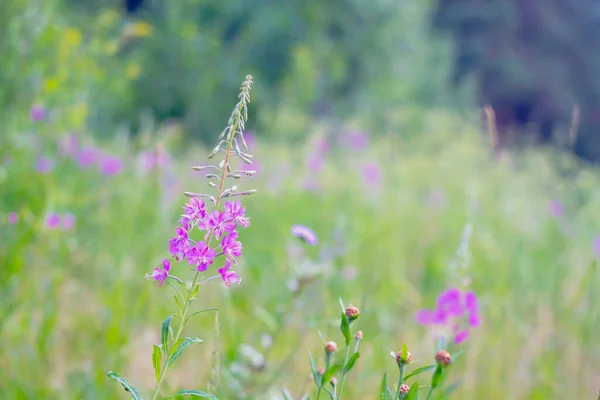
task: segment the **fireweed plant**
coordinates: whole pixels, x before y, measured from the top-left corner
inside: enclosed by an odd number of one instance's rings
[[[242,244],[238,239],[238,228],[248,228],[250,221],[245,215],[245,209],[238,200],[228,200],[234,197],[253,194],[255,190],[239,191],[236,185],[227,188],[227,178],[236,179],[255,174],[252,170],[233,170],[231,166],[232,157],[237,156],[248,164],[252,163],[243,134],[247,117],[247,105],[250,101],[252,78],[249,74],[242,84],[238,102],[231,115],[227,126],[220,135],[218,144],[207,158],[211,159],[219,153],[223,153],[223,158],[218,165],[206,165],[193,167],[194,170],[207,170],[208,185],[214,190],[216,194],[183,193],[191,199],[184,207],[184,211],[175,230],[175,237],[169,241],[169,252],[176,263],[187,261],[194,274],[190,286],[174,275],[171,260],[166,259],[145,278],[156,281],[160,287],[165,283],[174,288],[176,293],[174,297],[179,311],[167,317],[161,327],[161,343],[154,346],[152,357],[155,373],[156,383],[151,399],[158,399],[168,369],[190,344],[204,342],[198,337],[181,337],[185,325],[191,318],[207,310],[191,312],[191,305],[201,285],[219,277],[226,286],[241,282],[240,276],[231,268],[242,253]],[[137,389],[116,373],[109,371],[108,376],[121,384],[131,395],[134,400],[142,399]],[[184,395],[215,399],[214,395],[198,390],[184,390],[162,399],[169,399]],[[201,275],[207,271],[222,256],[222,267],[217,269],[217,274],[202,280]],[[201,239],[193,240],[190,236],[195,232]],[[173,330],[172,323],[178,320],[177,327]]]

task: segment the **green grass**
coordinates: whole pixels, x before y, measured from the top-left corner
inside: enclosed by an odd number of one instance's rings
[[[593,306],[599,303],[597,270],[592,276],[593,238],[600,230],[596,206],[599,199],[597,175],[585,170],[566,176],[561,159],[540,151],[517,158],[515,163],[494,163],[482,139],[466,124],[432,113],[434,130],[409,142],[396,138],[375,140],[373,146],[358,155],[335,146],[319,179],[322,189],[314,193],[301,189],[307,146],[285,147],[260,141],[256,154],[262,168],[258,178],[245,182],[260,192],[243,200],[253,224],[240,234],[245,252],[237,267],[244,284],[227,289],[215,282],[202,286],[196,308],[219,308],[218,352],[221,366],[218,399],[265,398],[285,387],[297,398],[310,389],[308,349],[322,361],[321,338],[338,341],[339,298],[362,309],[357,325],[364,333],[362,355],[346,385],[346,399],[375,399],[383,372],[395,381],[396,365],[388,354],[406,344],[421,366],[431,361],[435,347],[432,333],[414,323],[414,310],[433,306],[439,291],[461,283],[461,275],[450,270],[466,224],[473,224],[468,275],[481,302],[483,323],[464,345],[465,352],[451,372],[451,380],[462,382],[453,398],[593,398],[597,396],[600,353],[595,336],[600,320]],[[68,160],[60,161],[50,175],[39,175],[32,170],[36,152],[30,147],[10,150],[12,163],[0,170],[0,261],[2,265],[0,289],[0,397],[14,399],[89,399],[128,398],[123,389],[105,376],[109,370],[117,372],[144,393],[153,388],[152,344],[160,342],[160,323],[176,309],[169,286],[157,287],[143,278],[167,253],[167,243],[185,200],[180,191],[207,191],[206,182],[189,167],[203,162],[208,150],[194,147],[176,156],[173,164],[154,175],[135,175],[130,147],[106,143],[127,161],[124,173],[112,178],[81,170]],[[201,337],[206,343],[190,347],[168,374],[164,394],[187,388],[208,389],[216,314],[206,313],[187,326],[187,334]],[[299,262],[289,254],[297,244],[288,232],[295,222],[313,227],[321,239],[318,247],[305,249],[322,273],[295,295],[287,287]],[[69,211],[77,216],[75,231],[46,231],[42,219],[47,210]],[[378,191],[365,188],[359,169],[364,160],[377,160],[383,168],[382,184]],[[255,347],[267,357],[265,369],[249,368],[239,349],[244,343]],[[546,203],[555,197],[565,204],[565,217],[558,220],[547,215]],[[444,192],[443,205],[431,206],[427,201],[432,189]],[[290,172],[275,189],[270,177],[287,166]],[[9,211],[18,211],[21,221],[12,227],[5,222]],[[261,348],[263,335],[272,335],[273,343],[268,351]],[[325,256],[335,243],[344,245],[334,258]],[[356,276],[349,280],[344,273],[346,266],[356,267]],[[181,264],[174,267],[176,275],[191,279]],[[176,184],[165,184],[165,175],[175,176]]]

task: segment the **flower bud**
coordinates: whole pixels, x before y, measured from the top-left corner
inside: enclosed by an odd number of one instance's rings
[[[400,389],[399,388],[400,393],[401,393],[405,394],[409,392],[410,388],[409,386],[405,384],[401,384]]]
[[[336,343],[332,341],[330,341],[325,344],[325,352],[330,354],[336,352],[338,348]]]
[[[439,350],[435,356],[435,359],[437,363],[442,365],[443,366],[448,366],[451,362],[451,355],[445,350]]]
[[[345,314],[348,319],[349,324],[350,323],[355,320],[360,316],[360,312],[359,309],[353,306],[346,307]]]
[[[356,332],[355,337],[356,340],[362,340],[363,338],[363,332],[360,330]]]
[[[413,360],[411,355],[410,352],[407,352],[407,356],[406,359],[402,359],[402,352],[398,352],[397,354],[396,352],[396,361],[398,364],[399,365],[404,365],[412,363]]]
[[[338,382],[336,378],[334,377],[333,376],[330,380],[330,382],[334,387],[336,386]]]
[[[325,369],[323,368],[319,368],[318,371],[319,375],[324,375],[325,371]]]

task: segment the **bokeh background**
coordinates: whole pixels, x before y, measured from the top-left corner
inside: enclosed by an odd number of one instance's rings
[[[190,168],[205,161],[237,100],[239,85],[248,73],[255,77],[246,135],[259,174],[241,185],[259,190],[244,201],[253,225],[240,233],[245,251],[236,268],[244,282],[239,286],[203,285],[198,307],[221,310],[195,319],[187,329],[206,343],[188,349],[167,377],[167,389],[204,388],[212,372],[211,354],[218,354],[220,378],[215,394],[221,399],[278,399],[284,387],[298,399],[311,388],[307,351],[321,355],[322,340],[338,340],[339,297],[361,309],[362,355],[346,388],[349,399],[375,399],[383,372],[393,377],[397,368],[389,353],[406,343],[415,359],[427,364],[434,354],[436,330],[416,325],[415,310],[434,306],[438,293],[452,286],[475,291],[480,300],[482,325],[472,330],[450,379],[457,384],[454,399],[595,399],[600,389],[599,276],[594,263],[600,254],[599,179],[597,171],[558,146],[522,147],[498,163],[481,124],[477,80],[451,86],[456,57],[451,33],[432,29],[432,17],[438,2],[373,0],[287,1],[148,0],[129,14],[120,1],[2,0],[0,8],[0,395],[4,399],[127,399],[125,391],[105,376],[115,370],[144,392],[153,387],[152,344],[159,342],[160,323],[175,310],[171,289],[143,279],[168,253],[168,243],[186,198],[180,193],[209,191],[202,173]],[[311,226],[320,238],[317,246],[307,246],[289,233],[293,223]],[[474,8],[464,1],[462,11],[471,19]],[[571,56],[587,54],[582,45]],[[509,68],[518,62],[506,57]]]

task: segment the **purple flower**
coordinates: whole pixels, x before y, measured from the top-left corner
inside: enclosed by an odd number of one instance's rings
[[[257,140],[257,138],[254,132],[250,131],[243,133],[245,141],[249,150],[253,149],[255,147]]]
[[[593,249],[596,255],[600,255],[600,235],[594,238],[593,245]]]
[[[455,334],[454,339],[454,343],[458,345],[459,345],[465,342],[468,338],[470,333],[468,330],[464,329]]]
[[[377,186],[380,182],[381,178],[381,171],[379,165],[373,162],[372,163],[368,163],[364,165],[363,170],[363,178],[366,184],[373,186]]]
[[[353,132],[349,132],[345,137],[346,145],[354,150],[359,151],[365,149],[368,145],[369,140],[368,135],[364,132],[358,131]]]
[[[16,213],[12,212],[8,214],[8,223],[12,225],[16,224],[18,221],[18,216]]]
[[[54,229],[58,227],[59,226],[61,222],[61,218],[58,214],[54,213],[51,213],[46,216],[45,223],[46,227],[50,229]]]
[[[184,214],[193,220],[198,220],[206,217],[207,213],[205,203],[202,199],[198,199],[197,197],[192,197],[189,203],[184,206]]]
[[[208,223],[213,230],[213,232],[216,238],[220,238],[224,232],[232,232],[235,228],[235,222],[230,218],[226,212],[220,212],[216,210],[211,213]]]
[[[203,272],[207,270],[208,266],[213,263],[213,261],[216,256],[216,251],[208,247],[207,243],[203,241],[198,241],[196,245],[188,250],[186,254],[189,264],[196,267],[199,272]]]
[[[563,216],[564,212],[564,209],[562,204],[557,200],[550,200],[548,203],[548,212],[551,216],[555,218],[559,218]]]
[[[421,325],[433,325],[435,320],[435,311],[434,311],[427,309],[421,309],[416,312],[415,317],[416,322]]]
[[[318,239],[314,231],[308,227],[303,225],[296,224],[291,227],[291,234],[302,239],[308,244],[314,246],[318,244]]]
[[[63,229],[68,230],[69,230],[74,226],[75,222],[75,217],[73,214],[69,213],[65,213],[62,218],[62,225]]]
[[[99,160],[99,165],[100,171],[103,175],[112,176],[119,174],[122,170],[123,166],[123,162],[119,158],[115,156],[108,155],[103,157]]]
[[[36,166],[36,170],[40,173],[44,174],[48,173],[52,170],[54,166],[54,162],[52,159],[42,156],[37,159]]]
[[[245,215],[245,207],[242,206],[240,202],[236,200],[232,202],[228,201],[224,204],[224,208],[226,215],[236,223],[240,224],[243,228],[247,228],[250,224],[249,219]]]
[[[45,109],[40,105],[35,105],[31,107],[30,112],[30,117],[32,121],[37,122],[43,119],[45,115]]]
[[[179,223],[184,230],[187,231],[188,231],[193,228],[193,223],[192,219],[188,216],[186,215],[182,215],[179,221]]]
[[[227,259],[233,261],[235,264],[235,257],[241,256],[242,250],[242,243],[238,241],[237,242],[238,234],[236,231],[234,231],[223,237],[221,244],[222,248],[224,254]]]
[[[152,274],[146,274],[146,279],[152,278],[158,282],[158,286],[162,286],[164,283],[167,277],[171,267],[170,261],[168,259],[164,259],[162,262],[162,267],[158,267],[153,270]]]
[[[324,162],[324,158],[319,154],[313,154],[307,159],[306,163],[309,170],[314,173],[318,172],[323,168]]]
[[[241,279],[235,271],[230,270],[231,263],[227,260],[223,268],[218,269],[219,274],[220,274],[223,281],[226,286],[229,287],[234,283],[239,284],[241,283]]]
[[[94,148],[89,147],[85,148],[78,152],[75,158],[80,167],[85,169],[96,162],[99,156],[99,151]]]
[[[186,253],[187,253],[190,248],[189,240],[187,231],[181,227],[176,227],[176,236],[170,240],[169,245],[169,252],[179,260],[181,260]]]

